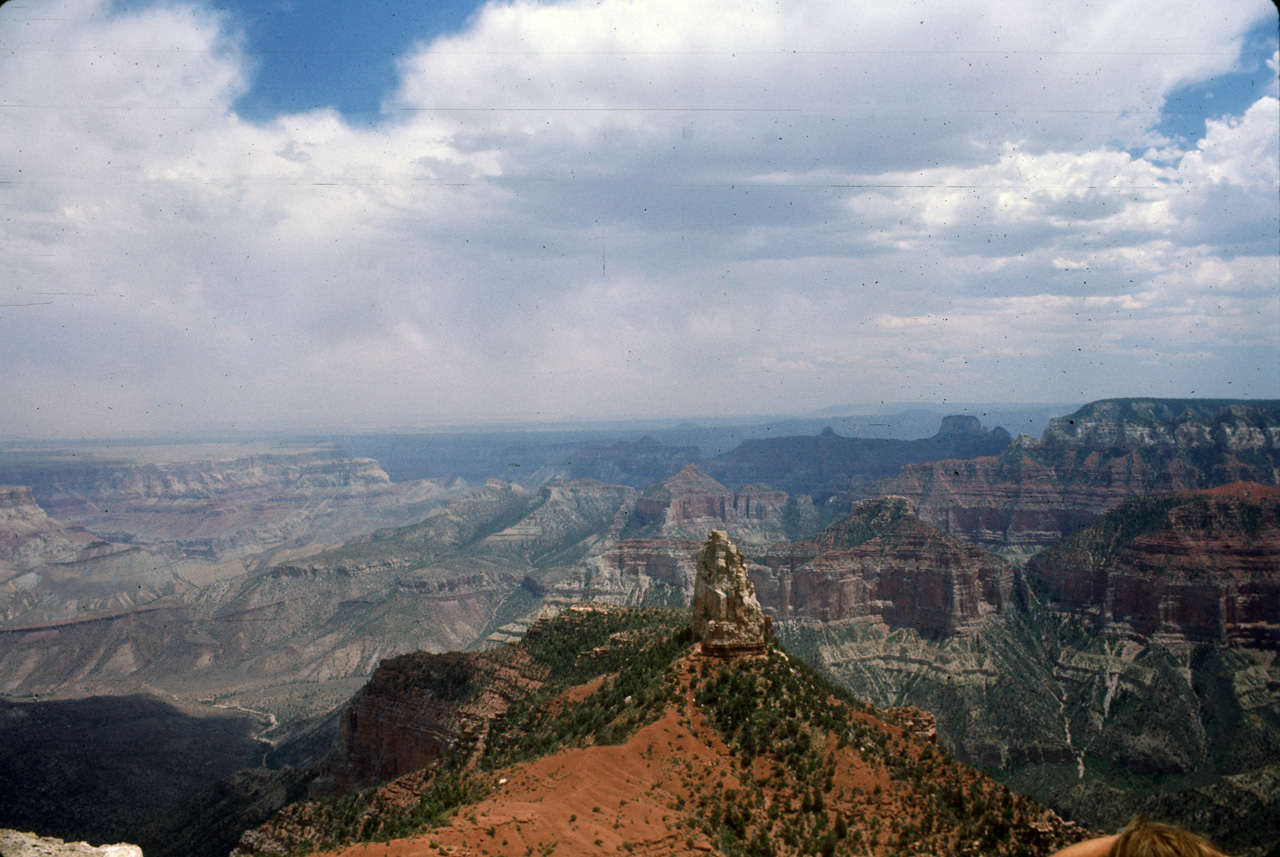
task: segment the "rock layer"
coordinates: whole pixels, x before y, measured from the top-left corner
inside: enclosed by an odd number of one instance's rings
[[[1000,611],[1006,605],[1013,582],[1012,568],[997,557],[943,533],[915,517],[909,501],[900,497],[886,497],[861,502],[850,516],[808,539],[771,548],[756,576],[762,603],[780,619],[805,618],[831,622],[874,616],[892,627],[910,627],[922,632],[949,635],[971,629],[987,615]]]
[[[1280,646],[1280,488],[1247,483],[1238,483],[1209,491],[1176,493],[1128,501],[1105,515],[1101,520],[1031,560],[1031,573],[1057,608],[1093,615],[1100,624],[1145,638],[1157,634],[1174,634],[1193,640],[1271,647]]]
[[[764,651],[766,627],[764,615],[747,572],[744,557],[723,531],[715,530],[710,533],[699,554],[692,606],[692,627],[704,653],[718,655],[732,655]]]
[[[1164,492],[1204,489],[1245,479],[1271,485],[1280,481],[1280,403],[1181,402],[1176,400],[1106,400],[1085,406],[1072,415],[1052,420],[1040,441],[1023,436],[998,457],[940,461],[907,465],[883,489],[910,498],[922,519],[947,532],[1013,556],[1027,556],[1090,524],[1107,510],[1132,497]]]
[[[461,728],[457,696],[475,671],[476,656],[463,654],[435,655],[417,653],[383,661],[368,682],[346,708],[341,716],[338,748],[325,763],[321,777],[311,785],[313,795],[341,795],[358,788],[380,783],[428,764],[456,741]],[[421,685],[406,693],[406,675],[421,675]]]
[[[82,527],[64,524],[51,517],[36,501],[29,486],[0,486],[0,580],[6,578],[2,568],[25,569],[47,563],[73,561],[99,555],[115,549],[107,542],[92,535]]]
[[[676,474],[645,491],[636,501],[635,513],[641,526],[655,529],[658,534],[669,537],[699,535],[712,527],[728,531],[744,543],[765,544],[776,540],[784,534],[784,519],[787,503],[787,494],[762,485],[749,485],[735,493],[692,465],[686,465]]]
[[[402,526],[420,519],[449,494],[443,482],[393,483],[375,460],[349,458],[330,452],[277,453],[235,456],[233,450],[196,449],[177,453],[168,449],[154,449],[155,464],[89,460],[81,464],[33,464],[9,467],[7,478],[20,478],[31,487],[36,500],[55,519],[82,526],[103,538],[204,560],[224,560],[284,546],[295,547],[311,543],[331,544],[383,526]],[[231,453],[231,457],[198,458],[200,451]],[[174,461],[176,454],[196,457]],[[137,459],[145,458],[145,450],[136,452]]]

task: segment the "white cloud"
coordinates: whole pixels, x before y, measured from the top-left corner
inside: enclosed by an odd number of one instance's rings
[[[124,13],[95,0],[71,0],[50,18],[4,29],[0,54],[0,113],[15,133],[0,135],[0,259],[7,276],[0,290],[0,393],[14,404],[0,431],[112,432],[204,424],[433,422],[557,413],[606,416],[817,407],[851,398],[970,397],[1089,398],[1103,394],[1107,370],[1072,355],[1145,354],[1149,386],[1175,362],[1213,363],[1217,377],[1249,376],[1239,394],[1280,395],[1276,380],[1256,372],[1259,356],[1276,347],[1277,105],[1273,92],[1240,116],[1212,122],[1194,149],[1131,154],[1151,143],[1164,99],[1174,88],[1232,69],[1250,28],[1270,12],[1265,2],[1189,6],[961,3],[928,6],[647,2],[489,3],[466,31],[419,46],[400,61],[401,80],[372,128],[323,110],[250,123],[233,110],[251,74],[232,20],[201,5],[165,5]]]

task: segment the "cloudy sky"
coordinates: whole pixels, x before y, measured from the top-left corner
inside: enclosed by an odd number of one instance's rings
[[[1276,8],[1267,0],[1032,2],[569,0],[565,2],[139,2],[10,0],[0,10],[0,436],[82,437],[207,428],[431,426],[479,421],[802,413],[845,402],[1068,402],[1122,395],[1280,397],[1280,140]]]

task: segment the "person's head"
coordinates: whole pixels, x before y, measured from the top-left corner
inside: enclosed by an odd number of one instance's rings
[[[1156,822],[1149,822],[1140,817],[1133,820],[1116,838],[1111,848],[1109,857],[1223,857],[1220,851],[1202,837],[1177,827]]]

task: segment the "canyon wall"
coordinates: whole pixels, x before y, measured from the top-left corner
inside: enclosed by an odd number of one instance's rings
[[[859,503],[852,515],[808,539],[773,546],[752,576],[762,604],[778,618],[809,618],[826,622],[873,617],[893,627],[912,627],[924,633],[950,635],[973,628],[984,616],[1004,609],[1013,584],[1012,568],[996,557],[945,534],[916,517],[907,499],[887,496]]]
[[[784,537],[787,494],[764,485],[749,485],[734,493],[693,465],[686,465],[676,474],[644,491],[635,502],[635,512],[639,525],[653,530],[663,536],[702,539],[712,529],[726,530],[733,539],[746,544],[766,544]]]
[[[29,486],[0,486],[0,581],[6,579],[5,568],[15,571],[49,563],[73,561],[103,554],[115,549],[107,542],[95,536],[80,526],[68,525],[54,519],[36,501]]]
[[[1203,489],[1244,479],[1273,485],[1280,481],[1280,403],[1180,402],[1176,400],[1104,400],[1052,421],[1039,441],[1023,436],[997,457],[909,464],[880,489],[910,498],[921,518],[947,532],[1021,560],[1096,520],[1102,513],[1130,497],[1173,491]]]
[[[1140,638],[1173,634],[1192,640],[1280,648],[1280,487],[1235,483],[1206,491],[1172,493],[1128,500],[1091,525],[1030,560],[1029,575],[1055,608],[1087,614],[1108,631],[1133,634]]]

